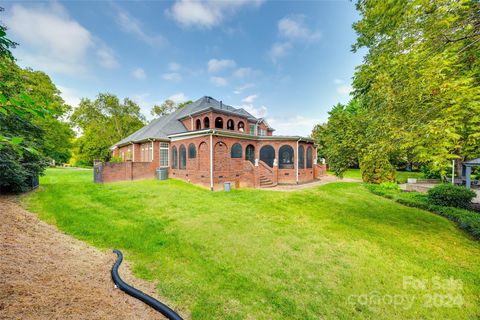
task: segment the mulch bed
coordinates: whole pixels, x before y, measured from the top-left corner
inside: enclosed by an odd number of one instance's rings
[[[117,256],[110,252],[102,252],[60,232],[54,227],[38,220],[35,215],[24,210],[16,203],[16,198],[12,196],[0,196],[0,319],[165,319],[160,314],[144,304],[115,288],[110,276],[110,269]],[[141,290],[153,296],[158,297],[153,284],[134,277],[124,261],[120,269],[120,274],[125,280]]]

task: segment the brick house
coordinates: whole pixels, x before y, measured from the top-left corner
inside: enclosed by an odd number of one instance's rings
[[[234,187],[268,187],[280,184],[294,184],[312,181],[325,172],[325,167],[316,163],[316,147],[313,139],[296,136],[274,136],[273,130],[264,119],[255,117],[243,109],[229,106],[208,96],[205,96],[170,114],[159,118],[112,146],[112,155],[124,160],[124,164],[103,163],[100,182],[154,177],[156,168],[163,167],[168,169],[169,177],[183,180],[208,187],[212,190],[220,190],[225,182],[231,182]]]

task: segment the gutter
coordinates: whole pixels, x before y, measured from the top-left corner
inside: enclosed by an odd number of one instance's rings
[[[210,188],[212,192],[214,190],[213,183],[213,135],[215,131],[216,130],[212,130],[212,131],[210,134]]]

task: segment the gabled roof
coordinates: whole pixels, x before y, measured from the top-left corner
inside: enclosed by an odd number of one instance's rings
[[[180,120],[192,115],[208,111],[212,111],[240,116],[252,121],[262,120],[256,118],[242,108],[237,108],[224,104],[220,101],[208,96],[205,96],[197,100],[170,114],[166,115],[154,120],[144,127],[118,142],[114,146],[124,145],[133,142],[145,141],[150,139],[163,140],[168,140],[170,135],[189,131],[187,129]]]

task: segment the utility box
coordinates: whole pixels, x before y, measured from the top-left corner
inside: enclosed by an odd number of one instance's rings
[[[156,171],[156,175],[158,180],[167,180],[168,178],[168,168],[158,168]]]
[[[229,182],[224,182],[224,191],[229,192],[231,189],[231,183]]]

